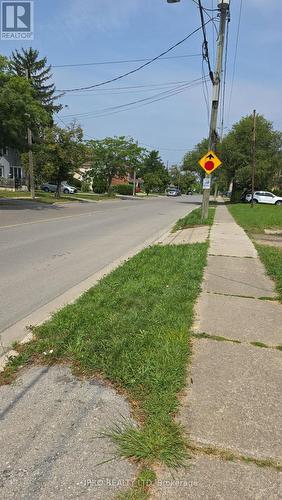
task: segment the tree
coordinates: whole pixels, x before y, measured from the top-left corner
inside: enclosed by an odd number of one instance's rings
[[[154,189],[160,191],[164,191],[168,186],[170,181],[170,177],[168,172],[166,168],[159,155],[159,151],[153,150],[145,157],[142,168],[140,170],[140,174],[143,179],[147,179],[147,186],[151,186],[150,190]]]
[[[204,178],[205,174],[204,172],[199,165],[198,162],[203,155],[207,153],[208,149],[208,139],[205,138],[193,148],[193,150],[186,153],[183,160],[183,170],[187,172],[194,172],[201,180]]]
[[[25,78],[29,79],[34,90],[34,96],[43,106],[49,115],[51,121],[53,113],[59,112],[62,108],[62,105],[55,103],[60,96],[55,95],[56,91],[54,83],[49,83],[52,77],[51,70],[51,66],[47,64],[47,57],[39,59],[39,51],[31,48],[28,49],[23,49],[20,53],[17,49],[12,54],[10,65],[13,74]]]
[[[34,151],[35,167],[37,175],[41,175],[43,179],[53,180],[57,182],[57,189],[56,196],[60,196],[60,186],[62,181],[66,180],[78,170],[86,160],[87,154],[86,146],[83,141],[83,134],[82,129],[74,124],[72,124],[64,129],[57,126],[49,127],[45,129],[44,138],[44,142],[34,146]],[[24,159],[26,164],[26,157]]]
[[[146,172],[143,177],[144,183],[144,188],[147,195],[148,196],[150,192],[154,191],[158,191],[161,189],[162,185],[161,179],[160,178],[158,174],[155,174],[151,172]]]
[[[190,191],[196,187],[197,178],[196,177],[194,172],[187,171],[183,170],[183,168],[177,165],[172,165],[169,172],[170,176],[170,183],[180,189],[183,193],[188,193],[186,192]]]
[[[0,57],[0,107],[1,111],[0,120],[0,148],[7,147],[12,147],[17,149],[22,152],[27,148],[27,127],[31,129],[35,138],[41,133],[43,128],[48,122],[49,118],[47,113],[38,101],[34,97],[32,88],[29,82],[24,78],[13,75],[10,70],[8,61],[5,57]]]
[[[142,165],[144,149],[138,146],[138,144],[131,138],[122,137],[110,137],[100,140],[92,140],[88,141],[89,154],[92,167],[88,172],[88,176],[94,179],[94,186],[95,184],[95,179],[99,180],[99,184],[104,182],[107,192],[110,192],[112,180],[115,177],[123,178],[129,170],[138,169],[141,164]]]
[[[236,190],[240,190],[251,187],[252,159],[252,144],[253,122],[252,116],[247,116],[242,118],[239,122],[235,123],[229,133],[224,139],[221,148],[221,157],[225,174],[228,182],[233,181],[233,197]],[[257,115],[256,138],[256,164],[255,189],[271,189],[281,182],[282,162],[282,133],[274,130],[271,122],[261,115]]]

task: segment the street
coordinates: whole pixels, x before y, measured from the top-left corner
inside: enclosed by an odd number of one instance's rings
[[[175,221],[195,208],[200,201],[200,196],[184,196],[175,199],[161,197],[142,200],[116,200],[97,203],[77,203],[55,206],[17,201],[1,202],[0,239],[1,304],[0,333],[12,325],[45,304],[142,243],[149,238],[158,237],[158,232],[167,230]],[[5,334],[1,340],[5,343]]]

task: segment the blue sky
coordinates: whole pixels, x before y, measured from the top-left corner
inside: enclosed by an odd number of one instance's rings
[[[182,84],[170,82],[189,82],[202,77],[202,63],[200,55],[202,36],[199,32],[168,55],[191,55],[191,57],[168,59],[156,62],[136,74],[92,92],[76,92],[65,96],[61,101],[67,106],[60,114],[62,120],[67,124],[74,118],[68,115],[83,114],[76,119],[84,128],[86,137],[100,138],[115,135],[131,135],[142,144],[159,149],[164,160],[170,163],[180,162],[185,151],[189,150],[208,133],[207,111],[201,83],[169,98],[144,106],[114,114],[94,115],[107,108],[142,99],[177,87]],[[39,50],[41,55],[46,55],[50,64],[59,65],[146,58],[154,57],[181,39],[200,25],[199,12],[192,0],[182,0],[177,4],[167,4],[166,0],[51,0],[35,0],[35,37],[31,45]],[[240,0],[231,0],[231,20],[229,28],[229,41],[226,104],[225,131],[242,116],[252,112],[254,108],[274,123],[275,128],[281,129],[282,110],[281,93],[282,0],[243,0],[243,6],[237,62],[231,103],[230,92],[239,14]],[[129,63],[75,67],[53,68],[54,80],[57,88],[72,88],[95,84],[135,68],[139,63]],[[1,41],[1,53],[8,56],[13,49],[30,46],[30,42]],[[211,59],[213,62],[215,35],[211,24],[207,27]],[[210,8],[216,5],[216,0],[203,0],[204,6]]]

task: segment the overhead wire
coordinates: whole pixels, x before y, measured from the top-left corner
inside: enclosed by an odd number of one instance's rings
[[[51,65],[52,68],[64,68],[79,67],[83,67],[101,65],[122,64],[126,63],[141,62],[149,61],[152,59],[150,58],[140,58],[138,59],[119,60],[105,61],[100,61],[85,63],[64,64],[60,65]],[[176,59],[193,57],[197,57],[201,56],[200,52],[195,54],[187,54],[162,57],[162,60]]]
[[[214,82],[214,77],[213,72],[211,66],[209,55],[209,51],[207,38],[205,25],[204,12],[202,5],[201,0],[198,0],[198,2],[200,13],[200,14],[203,36],[204,39],[202,49],[202,56],[203,58],[207,63],[209,71],[209,75],[212,82],[213,84]]]
[[[102,82],[87,86],[68,89],[58,89],[58,92],[63,92],[65,93],[91,89],[103,86],[113,82],[118,81],[141,70],[159,59],[186,41],[199,31],[204,27],[202,25],[194,30],[181,40],[170,47],[157,56],[148,61],[134,69],[116,77]],[[210,19],[203,25],[207,25],[211,21]]]
[[[106,88],[102,88],[90,90],[79,93],[72,93],[71,96],[95,96],[99,97],[102,95],[109,95],[107,96],[116,95],[131,94],[133,93],[146,92],[154,90],[160,90],[171,87],[175,85],[189,83],[186,79],[181,81],[176,81],[151,84],[138,85],[132,86],[116,87]]]
[[[192,81],[165,91],[153,95],[146,98],[140,99],[127,103],[98,110],[91,112],[67,115],[64,115],[64,118],[77,117],[84,118],[91,118],[101,116],[107,114],[116,114],[116,112],[129,110],[130,109],[135,109],[141,106],[136,106],[137,104],[141,105],[143,104],[145,105],[162,100],[175,95],[202,82],[202,78],[199,78]]]

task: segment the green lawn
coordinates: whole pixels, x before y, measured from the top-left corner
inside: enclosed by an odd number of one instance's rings
[[[215,209],[216,208],[213,207],[209,208],[208,217],[202,224],[201,219],[201,208],[196,209],[183,218],[179,219],[175,225],[173,229],[173,231],[177,231],[178,230],[201,225],[203,224],[206,225],[212,225],[213,223],[215,213]]]
[[[173,417],[179,405],[177,394],[185,386],[186,370],[190,352],[189,335],[193,319],[193,307],[200,290],[207,253],[207,243],[190,245],[168,246],[154,246],[143,251],[120,267],[87,292],[75,303],[64,308],[54,315],[52,319],[34,330],[35,340],[23,347],[19,358],[15,358],[0,376],[0,383],[10,382],[18,367],[35,360],[45,363],[67,362],[79,372],[88,375],[99,373],[127,392],[135,410],[135,414],[141,424],[138,428],[117,425],[111,432],[111,436],[120,446],[121,455],[149,462],[158,461],[174,467],[185,458],[185,444],[180,427],[174,421]]]
[[[254,235],[258,233],[262,233],[265,229],[282,229],[282,206],[260,205],[256,205],[252,208],[250,204],[235,204],[228,207],[235,220],[249,233]],[[282,249],[270,246],[256,244],[259,256],[265,267],[268,275],[275,281],[278,294],[281,301],[282,301]]]
[[[256,244],[256,246],[259,256],[266,268],[267,272],[270,276],[276,283],[276,289],[279,295],[280,300],[282,303],[282,249],[274,247],[263,245]]]
[[[246,231],[256,233],[261,233],[265,229],[275,228],[279,228],[282,230],[282,206],[260,205],[256,205],[252,208],[250,204],[232,204],[227,206],[235,219]]]
[[[115,195],[96,195],[93,193],[78,193],[73,195],[69,195],[61,194],[60,198],[55,198],[54,193],[48,193],[38,190],[40,191],[36,191],[36,201],[43,203],[51,203],[49,204],[58,203],[63,203],[71,201],[78,201],[78,199],[92,200],[97,201],[113,199],[115,198]],[[26,199],[32,201],[31,198],[30,192],[18,191],[13,192],[13,191],[6,190],[0,191],[0,198],[11,198]]]
[[[36,199],[35,201],[43,203],[51,203],[49,204],[58,203],[63,203],[71,201],[75,201],[75,198],[71,195],[64,195],[63,193],[59,199],[55,198],[54,194],[50,193],[47,193],[43,191],[36,191]],[[6,190],[4,191],[0,190],[0,199],[14,199],[14,198],[27,200],[32,202],[31,196],[30,192],[20,191],[14,191],[16,192]]]

